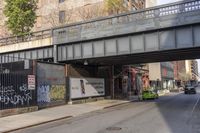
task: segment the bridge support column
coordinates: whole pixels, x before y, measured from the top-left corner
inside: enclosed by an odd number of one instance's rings
[[[115,79],[114,74],[114,65],[112,65],[111,68],[111,96],[113,100],[115,96],[114,93],[115,95],[115,89],[114,91],[115,87],[115,82],[114,84]]]
[[[57,63],[58,61],[58,50],[57,45],[54,44],[53,47],[53,57],[54,63]]]

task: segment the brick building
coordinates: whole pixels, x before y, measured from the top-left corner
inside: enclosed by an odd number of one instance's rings
[[[174,79],[178,81],[184,81],[193,80],[197,80],[198,78],[198,62],[195,60],[185,60],[181,61],[174,61]]]
[[[186,75],[186,61],[184,60],[182,61],[176,61],[172,62],[174,63],[174,79],[177,80],[184,80],[182,76],[185,75]]]
[[[147,64],[149,65],[149,78],[151,82],[151,86],[157,86],[161,88],[162,89],[173,89],[174,85],[174,66],[173,62],[161,62],[157,63],[151,63]]]
[[[60,26],[66,24],[75,22],[80,21],[84,21],[90,19],[108,15],[104,10],[105,2],[105,0],[76,0],[76,2],[73,1],[75,0],[38,0],[37,20],[35,25],[32,31],[38,31],[52,28],[53,27]],[[124,1],[124,5],[127,9],[127,11],[130,10],[134,10],[143,9],[146,7],[156,6],[156,0],[122,0]],[[5,22],[6,18],[3,14],[3,11],[5,4],[4,0],[0,0],[0,17],[1,15],[0,24],[0,38],[8,36],[9,34],[8,30],[6,29]]]

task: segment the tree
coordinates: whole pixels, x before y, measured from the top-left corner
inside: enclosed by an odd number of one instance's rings
[[[37,11],[39,17],[43,18],[43,20],[44,21],[40,22],[42,26],[43,29],[45,26],[45,29],[59,26],[71,23],[72,22],[72,18],[74,14],[74,10],[73,7],[70,7],[66,5],[65,7],[65,5],[59,6],[61,5],[57,2],[52,2],[47,5],[43,4],[40,5],[42,5]],[[59,21],[59,11],[63,11],[65,12],[65,16],[64,16],[65,18],[63,22],[61,24]]]
[[[84,21],[100,17],[104,16],[104,11],[102,9],[104,8],[100,5],[102,4],[97,4],[95,5],[87,5],[82,7],[78,9],[78,13],[77,11],[79,18],[80,16],[80,19]]]
[[[105,9],[107,13],[108,11],[108,14],[117,14],[128,11],[129,10],[125,7],[124,2],[124,0],[105,0]]]
[[[37,16],[36,15],[37,4],[37,0],[5,0],[6,4],[5,6],[4,13],[7,18],[6,24],[8,28],[12,33],[13,34],[18,36],[20,35],[24,35],[30,32],[32,28],[33,28],[36,21]]]
[[[62,23],[59,22],[59,12],[58,8],[59,10],[59,6],[57,9],[51,11],[50,14],[49,14],[45,16],[44,17],[48,25],[49,24],[50,24],[50,28],[52,27],[61,26],[59,25],[69,24],[71,20],[73,13],[73,9],[71,9],[65,10],[65,21]]]

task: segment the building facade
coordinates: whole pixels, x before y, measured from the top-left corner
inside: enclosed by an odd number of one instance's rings
[[[182,61],[174,61],[174,79],[177,81],[185,81],[194,80],[198,80],[199,77],[198,72],[198,62],[195,60],[184,60]]]
[[[191,81],[192,80],[198,80],[199,76],[198,71],[198,62],[195,60],[187,60],[185,61],[186,67],[186,74],[189,75]]]
[[[151,83],[150,84],[151,86],[158,87],[160,89],[173,89],[174,85],[174,66],[173,62],[163,62],[159,63],[151,63],[147,64],[149,65],[149,79]]]
[[[186,61],[184,60],[180,61],[176,61],[172,62],[174,63],[174,79],[177,81],[184,81],[185,79],[184,80],[184,75],[186,75]]]
[[[192,79],[197,80],[199,78],[198,69],[198,62],[196,60],[192,60],[192,66],[191,64],[192,69],[191,67],[192,73]]]
[[[38,0],[38,4],[37,17],[36,23],[32,31],[34,32],[52,28],[55,27],[63,25],[80,21],[84,21],[86,20],[104,16],[108,15],[105,11],[105,1],[107,0],[76,0],[76,2],[73,1],[75,0]],[[134,10],[142,9],[156,5],[156,0],[123,0],[125,8],[127,8],[127,11]],[[5,4],[4,0],[0,0],[0,17],[1,15],[0,24],[0,38],[6,37],[10,35],[5,25],[5,22],[6,18],[3,13],[3,11]]]
[[[157,5],[157,0],[145,0],[145,7],[147,8],[152,7]],[[136,0],[139,1],[141,0]]]
[[[3,12],[5,4],[4,0],[0,0],[0,38],[7,37],[9,34],[7,29],[5,25],[6,18]]]
[[[173,62],[163,62],[159,63],[161,64],[161,73],[162,81],[161,79],[162,83],[162,88],[165,89],[173,89],[174,87],[174,66]]]

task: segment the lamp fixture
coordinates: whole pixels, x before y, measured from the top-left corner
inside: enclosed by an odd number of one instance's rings
[[[88,65],[88,61],[86,59],[84,62],[84,65]]]

